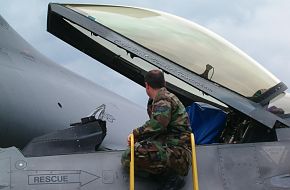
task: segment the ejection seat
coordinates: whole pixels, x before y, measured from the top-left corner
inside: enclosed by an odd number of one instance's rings
[[[195,136],[195,143],[199,145],[206,144],[218,143],[218,139],[220,136],[226,124],[226,113],[222,110],[220,109],[205,103],[199,102],[195,102],[186,108],[186,110],[189,116],[191,128]]]

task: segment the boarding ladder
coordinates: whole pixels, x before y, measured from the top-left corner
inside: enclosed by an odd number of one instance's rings
[[[197,163],[196,158],[196,154],[195,139],[193,133],[191,133],[191,139],[192,157],[192,176],[193,186],[193,190],[199,190],[198,179]],[[132,134],[131,133],[130,138],[131,143],[130,146],[131,155],[130,168],[130,190],[134,190],[134,135]]]

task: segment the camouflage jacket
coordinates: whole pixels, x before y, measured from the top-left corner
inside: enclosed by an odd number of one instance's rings
[[[147,111],[150,118],[144,125],[138,128],[133,130],[134,137],[138,141],[150,138],[152,140],[157,140],[168,145],[178,146],[189,145],[190,143],[190,133],[191,133],[188,115],[183,105],[180,101],[175,95],[171,93],[165,88],[161,88],[158,93],[154,100],[149,99],[147,107]]]

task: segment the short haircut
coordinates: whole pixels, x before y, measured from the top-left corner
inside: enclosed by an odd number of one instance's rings
[[[162,72],[159,70],[153,70],[149,71],[146,75],[145,74],[144,81],[148,83],[148,85],[152,87],[154,89],[158,89],[164,87],[165,87],[165,81],[163,72]]]

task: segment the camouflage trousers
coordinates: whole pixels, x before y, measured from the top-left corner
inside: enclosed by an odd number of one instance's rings
[[[160,142],[156,141],[149,141],[143,140],[145,141],[137,142],[135,144],[134,150],[135,156],[134,158],[135,162],[135,172],[147,172],[151,174],[163,174],[169,172],[174,172],[181,176],[187,176],[191,162],[191,154],[190,149],[177,146],[163,146]],[[130,166],[130,148],[123,153],[122,157],[121,162],[124,167],[129,168]]]

